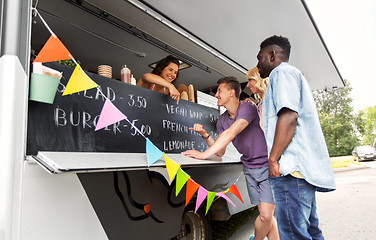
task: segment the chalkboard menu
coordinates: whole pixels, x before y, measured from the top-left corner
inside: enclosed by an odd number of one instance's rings
[[[28,122],[27,155],[35,155],[39,151],[92,152],[145,152],[145,140],[125,119],[95,132],[95,127],[106,99],[101,94],[99,90],[95,88],[65,96],[61,96],[74,69],[70,67],[56,63],[48,63],[44,65],[64,73],[61,80],[53,105],[33,101],[29,101]],[[182,100],[178,103],[167,95],[107,78],[91,73],[86,74],[99,85],[102,92],[133,124],[161,150],[167,153],[177,153],[190,149],[202,151],[206,149],[207,145],[200,135],[188,129],[195,123],[203,124],[205,128],[213,137],[217,137],[215,124],[219,116],[218,110]]]

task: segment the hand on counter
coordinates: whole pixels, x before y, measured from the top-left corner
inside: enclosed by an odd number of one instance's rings
[[[186,151],[181,153],[181,154],[186,156],[189,157],[203,160],[207,158],[206,154],[204,153],[206,152],[200,152],[196,150],[188,150]]]

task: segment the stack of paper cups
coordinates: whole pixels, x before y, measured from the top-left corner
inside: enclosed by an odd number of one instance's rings
[[[98,68],[98,74],[105,77],[112,78],[112,67],[108,65],[99,65]]]

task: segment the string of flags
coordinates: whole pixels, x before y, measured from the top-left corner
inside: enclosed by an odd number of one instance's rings
[[[146,140],[146,155],[148,167],[150,167],[156,162],[161,159],[164,160],[170,182],[171,183],[176,177],[176,197],[186,185],[186,206],[197,191],[195,211],[197,211],[200,206],[205,199],[207,200],[206,211],[206,215],[215,197],[222,197],[223,198],[235,207],[236,206],[226,194],[228,192],[233,194],[244,204],[243,200],[236,186],[241,174],[237,179],[226,191],[216,192],[209,191],[196,182],[182,169],[180,164],[177,163],[168,157],[150,141],[150,139],[144,136],[140,130],[128,119],[126,115],[119,110],[102,92],[98,84],[93,81],[83,70],[65,46],[53,32],[39,13],[36,8],[32,8],[49,31],[51,35],[33,62],[34,63],[38,62],[40,63],[71,59],[76,65],[76,66],[72,74],[62,95],[63,96],[94,88],[97,88],[101,95],[106,99],[100,114],[95,130],[97,131],[110,125],[120,121],[125,120]]]

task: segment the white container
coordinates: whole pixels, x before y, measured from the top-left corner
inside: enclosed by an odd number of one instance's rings
[[[131,72],[129,68],[128,69],[126,65],[124,65],[121,70],[121,81],[127,83],[131,83]]]
[[[136,80],[133,76],[133,73],[131,76],[131,83],[132,85],[136,85]]]

